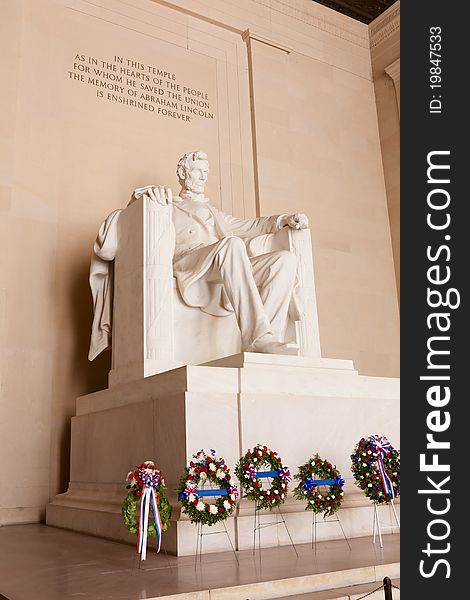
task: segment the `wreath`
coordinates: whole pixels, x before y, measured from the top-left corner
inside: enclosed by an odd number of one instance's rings
[[[227,518],[232,513],[238,493],[237,488],[231,484],[230,471],[223,458],[217,458],[215,450],[211,449],[208,455],[202,449],[193,456],[181,479],[177,490],[179,499],[182,505],[184,513],[188,515],[192,523],[201,523],[207,525],[212,525]],[[211,498],[210,502],[204,502],[204,497]],[[210,488],[205,488],[206,484],[210,484]]]
[[[171,505],[166,494],[166,489],[164,481],[160,471],[155,468],[155,464],[151,461],[146,461],[139,466],[136,466],[134,470],[129,472],[126,479],[128,483],[126,487],[129,491],[122,505],[122,517],[125,525],[132,534],[139,534],[139,521],[137,515],[137,508],[142,496],[145,487],[151,487],[155,490],[155,495],[161,522],[162,530],[165,531],[169,528],[172,509]],[[148,524],[147,533],[149,537],[157,537],[157,532],[154,523],[149,520]]]
[[[386,503],[400,495],[400,450],[395,450],[385,436],[371,435],[360,440],[356,445],[354,451],[351,455],[351,469],[358,487],[373,501],[379,504]]]
[[[323,513],[325,517],[333,515],[340,507],[344,497],[344,493],[342,489],[344,485],[344,481],[336,467],[326,460],[323,459],[317,454],[306,463],[299,467],[299,471],[293,478],[300,482],[297,487],[293,490],[293,496],[300,500],[307,500],[307,504],[304,510],[311,510],[318,514]],[[325,483],[318,483],[321,481],[325,481]]]
[[[279,506],[285,502],[287,494],[289,481],[291,481],[290,472],[288,468],[283,467],[281,459],[277,453],[271,450],[265,445],[258,444],[253,449],[248,451],[238,462],[235,472],[245,492],[245,496],[251,500],[255,501],[258,508],[267,509],[271,510]],[[262,479],[271,480],[269,488],[264,488]],[[262,468],[269,468],[264,472]]]

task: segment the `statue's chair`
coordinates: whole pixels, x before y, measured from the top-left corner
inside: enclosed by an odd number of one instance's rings
[[[240,334],[234,315],[217,317],[186,305],[180,296],[172,268],[174,237],[171,206],[161,206],[148,199],[141,198],[131,204],[120,214],[118,226],[119,245],[114,267],[114,291],[112,345],[112,368],[109,379],[110,386],[155,374],[184,365],[198,365],[240,352]],[[299,345],[299,356],[321,358],[319,337],[310,229],[294,230],[287,227],[277,233],[262,237],[263,252],[288,249],[297,255],[299,286],[296,290],[303,320],[288,322],[286,340],[296,340]]]

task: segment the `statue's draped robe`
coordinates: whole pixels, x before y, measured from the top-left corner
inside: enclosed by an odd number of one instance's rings
[[[93,319],[90,345],[88,359],[93,360],[111,345],[112,317],[113,291],[113,261],[116,255],[118,247],[118,232],[117,228],[119,216],[122,210],[116,210],[109,215],[101,226],[94,244],[91,262],[89,281],[92,294],[94,315]]]
[[[174,257],[174,274],[177,279],[179,290],[184,301],[189,306],[198,307],[205,312],[217,316],[224,316],[234,312],[221,283],[212,282],[209,274],[219,247],[217,243],[228,237],[235,236],[247,240],[266,234],[272,234],[279,230],[280,216],[262,217],[254,219],[240,219],[218,210],[207,202],[188,201],[175,198],[173,206],[173,222],[175,229],[176,243]]]

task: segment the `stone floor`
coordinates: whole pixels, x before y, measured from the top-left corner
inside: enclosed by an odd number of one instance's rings
[[[343,540],[318,543],[316,554],[309,545],[298,545],[298,558],[292,547],[263,548],[261,560],[250,551],[237,552],[239,565],[232,552],[203,555],[201,566],[195,567],[194,557],[176,557],[150,552],[147,560],[140,565],[137,555],[131,546],[37,524],[0,527],[0,600],[3,596],[10,600],[60,600],[72,598],[88,600],[128,600],[147,599],[171,596],[180,600],[243,600],[279,598],[293,594],[303,594],[367,583],[373,590],[384,577],[398,578],[399,546],[399,535],[384,536],[384,549],[372,544],[371,537],[351,539],[352,552]]]

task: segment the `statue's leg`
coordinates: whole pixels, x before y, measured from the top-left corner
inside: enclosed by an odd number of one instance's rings
[[[253,276],[252,267],[244,242],[239,237],[228,237],[221,241],[214,260],[211,275],[211,280],[220,280],[224,285],[225,291],[232,306],[241,332],[242,342],[242,348],[247,348],[256,340],[273,331],[266,313],[256,284]]]
[[[297,256],[288,250],[281,250],[254,257],[250,259],[254,279],[260,291],[260,295],[266,315],[270,322],[274,336],[280,341],[284,338],[287,321],[288,310],[296,280],[297,266]]]

